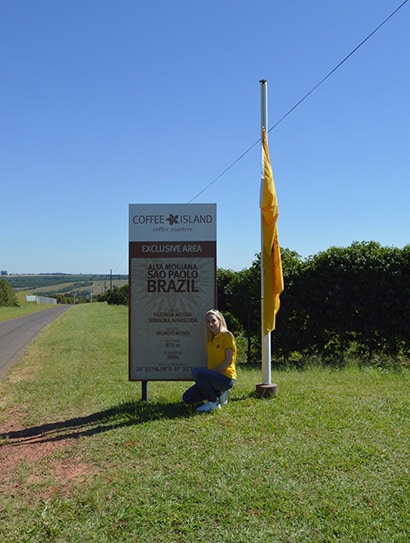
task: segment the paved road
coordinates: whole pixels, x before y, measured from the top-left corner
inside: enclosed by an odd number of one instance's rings
[[[0,379],[4,377],[11,365],[19,360],[28,344],[35,338],[44,327],[61,315],[71,307],[68,305],[58,305],[52,308],[6,321],[0,323]]]

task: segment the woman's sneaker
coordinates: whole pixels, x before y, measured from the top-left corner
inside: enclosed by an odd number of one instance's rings
[[[200,406],[195,410],[198,412],[209,412],[221,408],[221,406],[219,402],[213,402],[207,401],[207,402]]]
[[[222,392],[219,398],[219,401],[220,405],[226,405],[228,402],[229,390],[227,390]]]

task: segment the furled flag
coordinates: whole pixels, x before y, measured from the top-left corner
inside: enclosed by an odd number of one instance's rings
[[[263,128],[262,133],[263,175],[260,200],[261,216],[262,243],[263,284],[262,317],[262,332],[264,336],[275,329],[276,319],[276,315],[280,306],[280,295],[284,289],[282,267],[277,227],[278,209],[278,205],[272,170],[270,162],[266,131]]]

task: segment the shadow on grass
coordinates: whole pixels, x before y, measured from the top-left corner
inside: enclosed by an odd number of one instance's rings
[[[0,434],[0,445],[18,445],[51,442],[70,439],[77,439],[81,437],[91,436],[116,429],[161,419],[187,418],[192,415],[192,409],[183,404],[159,403],[149,403],[141,401],[124,403],[102,411],[81,417],[77,417],[62,421],[53,422]]]

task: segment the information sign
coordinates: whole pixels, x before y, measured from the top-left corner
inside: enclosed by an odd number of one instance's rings
[[[129,379],[133,381],[164,380],[190,380],[193,367],[205,366],[205,333],[204,320],[206,311],[216,306],[216,204],[130,204],[129,209]]]

